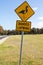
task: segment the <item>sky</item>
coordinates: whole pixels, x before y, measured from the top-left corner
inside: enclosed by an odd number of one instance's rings
[[[27,1],[31,8],[34,10],[35,14],[27,20],[30,21],[31,21],[31,28],[35,27],[36,28],[42,28],[43,26],[43,0],[0,0],[0,26],[4,26],[2,27],[6,30],[10,30],[8,29],[13,30],[17,29],[16,28],[16,21],[21,19],[19,18],[20,17],[16,14],[15,9],[25,1]]]

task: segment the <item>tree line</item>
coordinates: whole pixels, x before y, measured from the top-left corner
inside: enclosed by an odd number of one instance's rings
[[[2,26],[0,26],[0,35],[18,35],[22,33],[21,31],[11,30],[4,30]],[[30,32],[24,32],[24,34],[43,34],[43,28],[39,29],[40,28],[32,28]]]

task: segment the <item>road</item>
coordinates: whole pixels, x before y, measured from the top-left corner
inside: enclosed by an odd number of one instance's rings
[[[2,35],[1,37],[0,35],[0,40],[8,36],[6,35]]]
[[[10,36],[5,35],[1,35],[3,36],[0,36],[0,44],[1,44]]]

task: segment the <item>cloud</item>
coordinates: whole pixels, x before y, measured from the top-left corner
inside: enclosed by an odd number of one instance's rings
[[[39,21],[41,22],[33,23],[32,28],[34,27],[35,28],[43,28],[43,21]]]
[[[43,20],[43,17],[39,17],[38,20]]]
[[[34,7],[33,9],[35,12],[38,8],[39,7]]]
[[[40,28],[42,28],[43,26],[43,21],[41,21],[37,23],[37,27]]]

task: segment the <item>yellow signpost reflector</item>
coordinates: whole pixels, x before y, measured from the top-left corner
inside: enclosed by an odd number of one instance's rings
[[[18,7],[17,7],[15,11],[21,19],[23,21],[25,21],[33,15],[34,13],[33,9],[31,8],[29,4],[25,1],[26,2],[24,2]]]
[[[31,28],[31,22],[26,22],[18,20],[17,19],[16,26],[16,30],[18,31],[29,32],[30,32]]]

